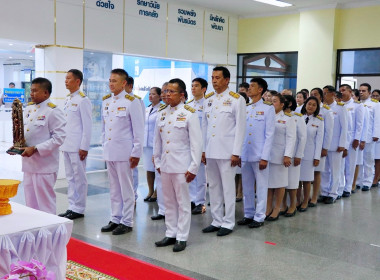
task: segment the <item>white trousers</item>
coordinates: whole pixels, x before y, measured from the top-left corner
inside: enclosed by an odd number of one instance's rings
[[[235,224],[235,210],[236,198],[235,183],[236,167],[231,167],[231,160],[221,159],[213,159],[207,158],[206,172],[209,183],[209,189],[211,212],[213,220],[211,224],[216,227],[222,227],[233,230]],[[225,205],[223,208],[223,202]]]
[[[138,194],[137,191],[139,183],[139,176],[138,167],[136,166],[133,170],[132,168],[133,180],[133,186],[135,198],[135,202],[138,198]]]
[[[374,157],[374,142],[371,143],[366,143],[363,152],[363,165],[359,166],[358,183],[357,185],[371,187],[372,185],[374,174],[374,166],[375,162]]]
[[[200,205],[198,204],[204,205],[206,200],[206,188],[207,184],[206,177],[205,164],[201,163],[195,178],[189,185],[190,194],[191,202],[195,202],[195,205]]]
[[[56,215],[56,195],[53,188],[56,182],[57,177],[57,173],[34,173],[24,172],[23,184],[26,203],[27,206],[32,208],[46,212],[52,214]]]
[[[355,171],[358,152],[359,148],[356,149],[358,150],[354,150],[351,145],[350,145],[347,156],[346,157],[342,159],[342,163],[341,170],[339,187],[338,191],[338,195],[342,196],[343,192],[343,191],[351,193],[352,187]]]
[[[168,173],[162,172],[161,175],[162,184],[163,188],[162,188],[166,210],[165,213],[165,222],[167,230],[165,236],[171,238],[175,238],[179,241],[187,241],[189,236],[191,217],[191,206],[188,183],[186,183],[185,173]]]
[[[342,163],[342,154],[335,151],[328,151],[328,154],[326,158],[325,171],[321,172],[321,195],[333,197],[335,200],[338,195],[338,191],[340,176],[340,171]]]
[[[266,169],[262,170],[259,170],[259,162],[243,162],[242,169],[242,180],[244,200],[244,217],[247,218],[253,219],[258,222],[264,222],[265,217],[267,202],[268,179],[269,173],[269,163]],[[256,194],[255,191],[255,182],[256,184]]]
[[[69,203],[68,210],[71,210],[77,213],[83,214],[85,210],[88,186],[86,175],[86,160],[81,161],[78,152],[63,152],[65,168],[66,176],[68,183],[68,201]]]
[[[111,221],[118,224],[123,224],[130,227],[133,227],[133,218],[134,210],[135,196],[132,183],[132,170],[129,161],[107,161],[107,165],[110,187],[111,209]]]
[[[161,175],[159,174],[157,170],[155,170],[155,179],[154,184],[156,187],[157,196],[158,212],[159,215],[165,215],[165,209],[164,196],[163,192],[162,187]]]

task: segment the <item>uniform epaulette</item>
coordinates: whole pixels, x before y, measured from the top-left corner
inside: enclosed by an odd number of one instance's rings
[[[342,102],[338,102],[336,103],[340,106],[344,106],[346,104]]]
[[[184,108],[189,111],[193,113],[197,111],[196,110],[190,106],[188,105],[184,105]]]
[[[131,101],[132,101],[136,98],[135,97],[128,94],[127,95],[126,93],[125,98]]]
[[[322,121],[324,120],[323,117],[319,116],[317,116],[318,119]]]
[[[26,104],[28,105],[26,106],[33,105],[35,104],[35,102],[30,102]]]
[[[294,111],[294,115],[296,115],[300,117],[304,116],[303,115],[299,113],[295,112]]]
[[[83,98],[87,96],[82,92],[79,92],[79,95]]]
[[[69,97],[70,95],[70,93],[69,93],[65,96]]]
[[[103,98],[103,101],[111,97],[113,95],[109,94],[106,94],[108,95],[103,96],[102,100]]]
[[[189,100],[191,101],[186,102],[186,104],[188,104],[194,101],[194,99]]]
[[[292,114],[290,113],[285,113],[286,116],[291,117],[292,117]]]
[[[361,102],[357,100],[353,101],[358,104],[361,104]]]
[[[56,105],[50,102],[47,104],[50,108],[54,108],[52,109],[56,108]]]
[[[166,104],[162,104],[158,110],[158,112],[159,112],[165,109],[168,105]]]
[[[247,104],[245,105],[248,106],[249,106],[253,104],[255,102],[251,102]]]
[[[212,92],[208,94],[205,96],[205,99],[207,99],[215,94],[213,93],[215,92]]]
[[[237,99],[240,98],[240,94],[230,91],[229,94],[233,97]]]
[[[370,100],[376,103],[380,102],[376,99],[373,98]]]
[[[264,101],[263,103],[267,105],[272,105],[272,103],[268,101]]]
[[[328,110],[330,110],[330,107],[329,106],[324,104],[323,107]]]
[[[141,100],[141,97],[135,94],[133,96]]]

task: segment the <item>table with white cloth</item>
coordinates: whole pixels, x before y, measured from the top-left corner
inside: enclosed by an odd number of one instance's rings
[[[23,205],[12,202],[11,203],[13,213],[9,215],[0,216],[0,277],[9,273],[10,265],[18,261],[29,261],[34,258],[45,265],[48,271],[53,271],[56,275],[56,280],[64,280],[65,279],[67,257],[66,246],[70,238],[73,225],[73,221],[30,208]]]

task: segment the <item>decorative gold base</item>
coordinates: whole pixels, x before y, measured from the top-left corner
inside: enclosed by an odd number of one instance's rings
[[[17,180],[1,179],[0,180],[0,215],[8,215],[12,213],[11,206],[9,202],[9,198],[14,197],[17,193],[18,186],[21,182]]]
[[[8,215],[12,213],[11,206],[9,203],[9,199],[0,199],[0,215]]]

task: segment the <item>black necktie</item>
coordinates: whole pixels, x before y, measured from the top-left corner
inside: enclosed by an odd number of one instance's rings
[[[305,120],[305,123],[308,124],[309,118],[308,116]]]
[[[149,114],[151,114],[153,110],[153,107],[152,107]]]

